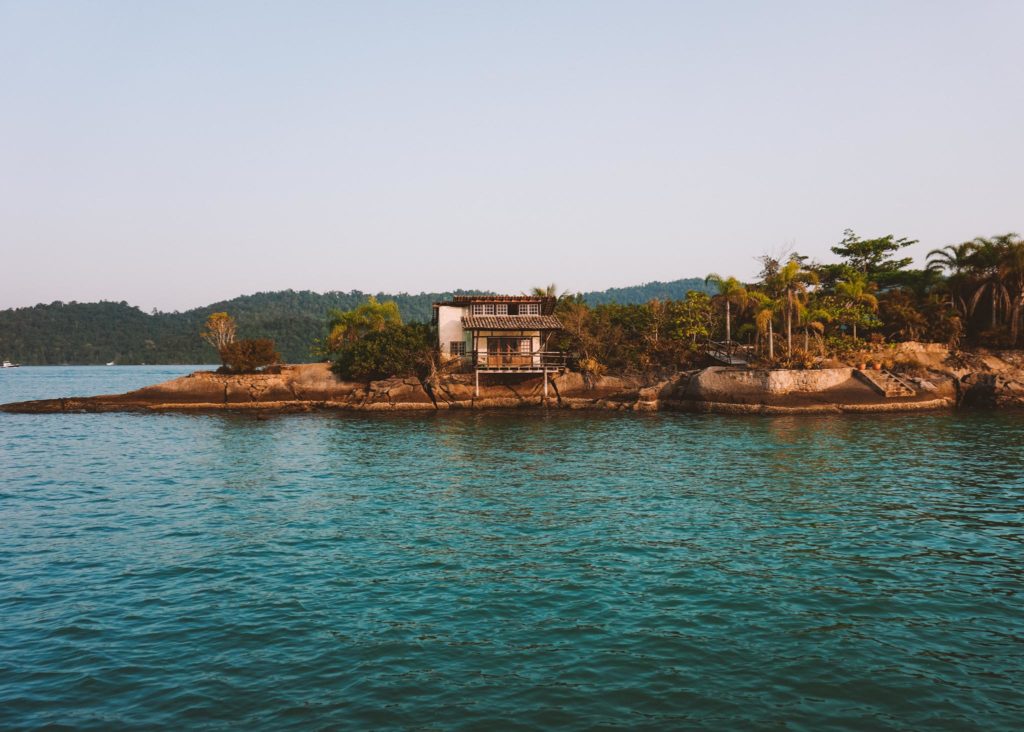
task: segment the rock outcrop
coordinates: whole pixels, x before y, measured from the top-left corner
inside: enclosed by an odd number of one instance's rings
[[[382,412],[420,410],[513,408],[552,408],[630,411],[679,410],[705,412],[780,414],[910,410],[947,408],[955,404],[958,389],[963,403],[1010,403],[989,394],[1008,392],[1004,382],[971,381],[935,373],[918,380],[922,386],[913,398],[885,399],[854,377],[852,368],[839,368],[802,371],[742,369],[722,367],[676,373],[664,378],[607,376],[588,380],[575,371],[550,375],[546,395],[542,375],[481,375],[478,395],[471,374],[452,375],[426,381],[415,378],[395,378],[362,383],[339,380],[324,363],[283,366],[279,373],[234,375],[200,372],[120,395],[63,398],[3,405],[0,409],[10,412],[217,411],[282,412],[349,410]],[[966,393],[976,394],[971,399],[963,398]]]
[[[505,408],[552,408],[633,411],[672,410],[775,414],[919,410],[951,407],[978,408],[1024,407],[1024,352],[952,352],[941,344],[900,343],[879,348],[871,357],[898,371],[917,391],[913,397],[885,398],[874,391],[847,366],[809,370],[761,369],[714,367],[666,376],[608,376],[588,379],[576,372],[550,374],[546,395],[541,375],[481,375],[478,395],[472,374],[456,374],[425,381],[415,378],[395,378],[363,383],[342,381],[324,363],[283,366],[278,373],[235,375],[199,372],[124,394],[89,397],[70,397],[2,405],[0,410],[11,412],[198,411],[259,411],[288,412],[330,410],[390,411]]]

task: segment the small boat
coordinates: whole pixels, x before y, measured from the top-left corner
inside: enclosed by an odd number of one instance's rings
[[[115,364],[115,362],[113,361],[106,363],[106,366],[114,366]]]
[[[9,362],[11,361],[4,360],[2,363],[2,368],[16,368],[20,366],[20,364]]]

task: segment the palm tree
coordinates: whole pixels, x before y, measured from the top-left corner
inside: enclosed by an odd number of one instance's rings
[[[804,344],[804,350],[809,352],[809,344],[810,332],[813,331],[821,349],[824,350],[823,345],[822,336],[825,332],[826,324],[830,322],[833,318],[831,311],[824,307],[806,306],[802,312],[802,323],[804,330],[805,339]]]
[[[927,269],[934,270],[946,270],[952,275],[963,274],[971,269],[971,256],[975,250],[975,242],[966,242],[956,245],[948,245],[939,249],[935,249],[928,252]]]
[[[958,313],[965,318],[968,314],[968,306],[965,291],[972,268],[972,257],[976,248],[974,242],[965,242],[957,245],[948,245],[942,248],[933,250],[928,253],[927,270],[936,272],[947,271],[948,277],[944,286],[949,295],[949,301]],[[942,289],[943,285],[939,283],[935,289]]]
[[[713,284],[717,291],[713,299],[719,302],[725,302],[725,325],[726,343],[731,343],[731,306],[735,304],[737,308],[738,314],[742,314],[743,310],[747,307],[750,298],[744,285],[734,277],[724,278],[717,274],[711,273],[705,279],[705,284]]]
[[[559,293],[557,285],[555,283],[551,283],[544,287],[533,287],[528,294],[537,297],[554,298],[560,301],[570,297],[570,293],[566,290]]]
[[[1004,286],[1011,297],[1010,318],[1010,337],[1012,345],[1017,346],[1022,308],[1024,304],[1024,242],[1012,235],[1000,238],[1002,251],[999,264],[999,274]]]
[[[748,294],[755,314],[755,323],[759,342],[762,337],[767,338],[769,352],[768,356],[770,360],[774,360],[774,342],[773,321],[779,302],[764,292],[755,291]]]
[[[792,258],[785,265],[780,268],[774,279],[776,287],[782,295],[782,305],[786,324],[787,346],[787,355],[792,356],[792,327],[795,315],[798,320],[809,292],[809,286],[817,284],[818,280],[817,274],[809,270],[804,269],[800,259]]]
[[[860,305],[867,305],[873,312],[878,310],[878,298],[870,292],[874,287],[868,280],[866,275],[856,270],[849,270],[844,280],[838,281],[836,285],[836,293],[843,302],[845,307],[851,310]],[[853,329],[853,337],[857,339],[857,322],[855,316],[851,321]]]
[[[979,237],[971,242],[970,267],[975,276],[974,291],[969,302],[969,316],[973,314],[982,297],[988,292],[991,309],[991,329],[995,330],[998,325],[1000,308],[1006,309],[1010,302],[1010,294],[1005,284],[1003,274],[1000,270],[1000,263],[1006,246],[1014,235],[1004,235],[990,239]]]

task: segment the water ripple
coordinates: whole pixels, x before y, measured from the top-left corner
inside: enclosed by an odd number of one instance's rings
[[[1024,715],[1024,614],[1020,613],[1022,582],[1024,422],[1017,414],[738,418],[688,415],[516,414],[242,418],[171,415],[0,415],[0,727],[181,727],[562,728],[1016,729]]]

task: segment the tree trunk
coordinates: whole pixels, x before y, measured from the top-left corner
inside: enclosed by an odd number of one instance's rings
[[[787,292],[786,324],[787,332],[787,356],[791,358],[792,356],[792,325],[793,303],[793,294],[791,290]]]
[[[857,326],[856,321],[852,323],[853,334],[853,338],[857,340]]]
[[[1019,326],[1021,310],[1021,298],[1018,298],[1013,306],[1011,316],[1011,343],[1015,346],[1017,345],[1019,333]]]
[[[774,349],[773,328],[771,320],[769,322],[768,334],[769,354],[769,360],[774,360]]]
[[[730,301],[726,299],[726,341],[728,344],[731,340],[731,314]]]

